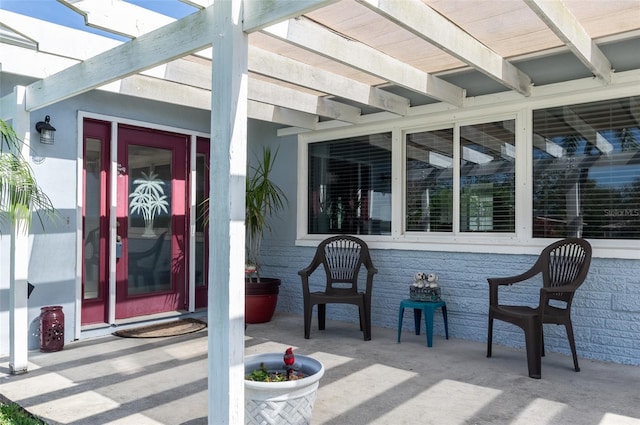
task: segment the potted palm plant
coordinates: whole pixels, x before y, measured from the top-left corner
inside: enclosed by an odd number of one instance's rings
[[[271,174],[274,168],[278,150],[273,153],[269,147],[263,147],[262,156],[257,158],[256,164],[251,167],[246,180],[245,209],[246,240],[245,249],[245,323],[262,323],[270,321],[275,311],[281,279],[261,276],[260,271],[260,253],[262,240],[264,232],[271,229],[268,220],[274,214],[282,210],[288,202],[284,191],[271,180]],[[202,216],[206,223],[209,213],[209,198],[202,202]]]
[[[264,147],[261,156],[255,165],[251,167],[251,172],[246,181],[246,214],[245,218],[247,242],[246,246],[245,313],[245,323],[262,323],[270,321],[275,311],[279,291],[280,279],[261,277],[260,272],[260,253],[262,240],[264,232],[271,229],[268,221],[271,216],[284,209],[288,201],[282,189],[272,181],[271,177],[278,151],[272,152],[269,147]]]

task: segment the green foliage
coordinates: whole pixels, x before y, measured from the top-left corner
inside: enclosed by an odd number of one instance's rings
[[[0,425],[46,425],[45,422],[31,415],[15,403],[4,404],[0,402]]]
[[[22,157],[21,150],[23,143],[18,137],[13,128],[0,119],[0,131],[1,135],[0,150],[0,219],[11,224],[18,224],[23,231],[27,232],[31,225],[34,212],[43,226],[43,215],[54,217],[55,211],[49,198],[38,186],[28,161]]]
[[[265,363],[261,363],[260,368],[253,371],[245,376],[245,380],[255,381],[260,382],[281,382],[285,381],[302,379],[304,376],[301,372],[295,371],[291,369],[287,371],[278,371],[268,370],[264,364]]]
[[[271,180],[271,174],[275,166],[278,150],[274,154],[269,147],[263,147],[262,156],[257,158],[257,165],[251,166],[246,181],[245,203],[246,247],[246,263],[256,266],[258,273],[260,264],[259,257],[263,233],[266,230],[271,230],[267,219],[284,208],[288,202],[285,192]],[[199,206],[201,213],[198,218],[203,220],[204,225],[208,225],[209,211],[209,198],[207,197]]]
[[[278,152],[273,153],[269,147],[263,147],[262,158],[258,158],[257,166],[250,167],[253,173],[246,179],[246,212],[245,221],[247,232],[247,263],[255,265],[259,269],[260,264],[259,257],[262,237],[265,230],[271,230],[268,221],[269,217],[283,209],[288,201],[283,190],[274,183],[271,178]]]

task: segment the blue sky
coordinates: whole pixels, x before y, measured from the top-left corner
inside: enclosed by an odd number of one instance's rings
[[[103,31],[94,29],[86,26],[84,22],[84,17],[56,0],[0,0],[0,9],[8,10],[14,12],[53,22],[70,27],[81,29],[94,33],[107,36],[121,40],[125,39]],[[128,0],[128,2],[176,18],[181,18],[196,11],[196,9],[177,0]]]

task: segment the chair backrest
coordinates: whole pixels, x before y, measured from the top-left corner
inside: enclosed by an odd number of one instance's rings
[[[326,294],[352,293],[357,293],[358,272],[363,264],[367,267],[372,265],[368,248],[365,242],[356,237],[347,235],[341,235],[332,237],[326,239],[319,244],[317,249],[319,254],[323,257],[322,261],[327,279]]]
[[[583,283],[589,270],[592,254],[592,249],[590,244],[586,240],[579,238],[566,238],[551,244],[544,249],[540,256],[542,276],[543,276],[543,286],[547,288],[559,286],[573,286],[575,290]],[[568,301],[572,298],[573,293],[556,293],[552,298]]]

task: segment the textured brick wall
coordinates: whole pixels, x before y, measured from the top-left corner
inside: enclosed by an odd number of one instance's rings
[[[373,326],[396,329],[399,302],[408,296],[409,286],[415,271],[438,272],[443,297],[447,303],[450,337],[486,342],[488,300],[487,277],[518,274],[534,264],[535,256],[384,250],[372,250],[373,261],[379,271],[375,278],[372,312]],[[592,263],[588,279],[576,294],[572,313],[578,357],[628,364],[640,365],[640,260],[596,259]],[[302,314],[301,284],[297,271],[306,266],[313,256],[315,248],[295,247],[291,241],[278,241],[267,238],[263,245],[263,276],[276,276],[282,279],[278,311]],[[494,343],[514,347],[524,347],[523,332],[515,326],[496,320],[494,330]],[[532,281],[501,293],[501,300],[525,303],[537,302],[539,282]],[[564,327],[545,324],[545,349],[570,355]],[[357,308],[353,306],[327,305],[327,318],[358,323]],[[434,333],[444,335],[441,315],[435,315]],[[324,276],[322,272],[315,272],[313,281],[320,289],[323,284]],[[404,323],[408,331],[412,325],[412,318],[407,314]],[[317,326],[315,311],[313,329]],[[303,332],[302,321],[299,332]]]

